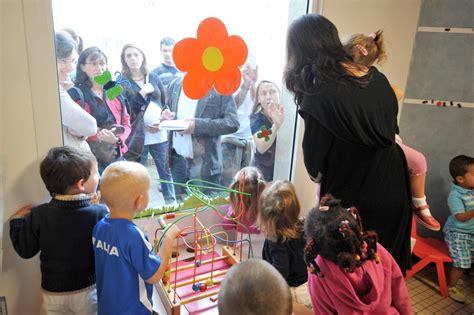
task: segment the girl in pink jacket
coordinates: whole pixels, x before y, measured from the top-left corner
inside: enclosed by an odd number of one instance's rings
[[[319,209],[315,208],[309,213],[305,223],[305,234],[307,241],[305,249],[305,260],[308,267],[308,285],[313,307],[314,314],[411,314],[411,307],[405,282],[398,265],[388,251],[377,243],[377,235],[374,231],[363,232],[359,215],[355,208],[343,209],[340,205],[340,201],[327,194],[322,198]]]

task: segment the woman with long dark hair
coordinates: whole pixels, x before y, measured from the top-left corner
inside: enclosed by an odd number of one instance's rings
[[[138,47],[132,44],[128,44],[123,47],[121,55],[122,71],[125,78],[131,82],[131,85],[125,89],[125,95],[129,102],[132,114],[132,124],[139,117],[141,111],[145,122],[139,127],[144,128],[143,133],[144,139],[142,152],[137,152],[140,156],[141,163],[146,166],[148,159],[148,153],[151,154],[160,178],[169,181],[173,181],[168,162],[168,135],[167,131],[160,130],[159,126],[161,121],[175,117],[165,106],[166,96],[164,87],[158,76],[148,71],[145,53]],[[171,203],[175,202],[175,192],[173,184],[161,183],[163,197],[166,203]]]
[[[68,91],[74,101],[79,104],[97,120],[98,131],[96,135],[87,139],[92,150],[98,161],[99,171],[102,172],[106,166],[120,157],[127,151],[126,141],[131,131],[130,118],[124,98],[119,96],[111,100],[106,96],[104,88],[94,80],[94,77],[102,75],[107,68],[107,57],[98,47],[89,47],[83,51],[79,57],[76,72],[75,87]]]
[[[354,206],[361,210],[360,214],[367,228],[378,232],[380,242],[388,249],[404,273],[411,265],[410,254],[411,200],[408,170],[403,152],[395,142],[395,135],[398,131],[397,119],[398,105],[396,97],[386,77],[375,68],[356,64],[344,50],[339,38],[336,27],[324,17],[319,15],[306,15],[293,22],[289,29],[287,40],[287,63],[284,76],[287,88],[294,94],[299,113],[306,123],[303,144],[304,162],[311,179],[321,183],[321,196],[329,192],[343,201],[345,207]]]

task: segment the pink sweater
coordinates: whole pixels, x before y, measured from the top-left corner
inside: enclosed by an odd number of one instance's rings
[[[320,278],[313,274],[308,275],[308,285],[313,307],[314,314],[372,314],[376,315],[399,314],[411,314],[411,307],[405,282],[400,270],[392,256],[379,244],[378,251],[381,261],[377,264],[373,261],[365,261],[362,266],[353,273],[346,272],[334,263],[319,256],[315,259],[325,277]]]

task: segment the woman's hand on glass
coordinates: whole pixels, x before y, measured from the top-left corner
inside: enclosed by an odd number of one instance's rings
[[[102,141],[114,144],[117,143],[118,139],[114,134],[115,128],[113,128],[109,130],[107,129],[102,129],[99,131],[97,136],[100,141]]]

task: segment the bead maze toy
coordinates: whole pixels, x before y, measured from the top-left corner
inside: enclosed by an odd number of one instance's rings
[[[251,235],[247,227],[238,221],[240,214],[232,218],[227,216],[225,211],[211,204],[209,197],[202,193],[200,189],[210,189],[238,193],[241,197],[245,194],[239,186],[239,191],[230,189],[225,187],[201,180],[191,180],[184,184],[172,183],[176,185],[184,185],[189,193],[202,203],[193,209],[181,209],[159,214],[157,220],[160,227],[155,232],[154,244],[155,252],[157,252],[162,239],[171,226],[178,223],[186,218],[192,218],[192,224],[181,229],[180,235],[176,240],[175,250],[177,254],[183,247],[194,254],[190,257],[181,260],[180,255],[170,258],[171,262],[161,281],[155,286],[167,313],[173,315],[188,314],[217,313],[217,297],[221,281],[231,266],[239,263],[243,258],[243,244],[248,243],[249,251],[247,257],[253,257]],[[230,237],[226,231],[218,228],[229,224],[224,223],[205,226],[199,216],[204,212],[214,211],[218,216],[231,221],[235,230],[234,237]],[[160,230],[164,231],[160,239],[157,235]],[[219,254],[217,247],[223,247]]]

